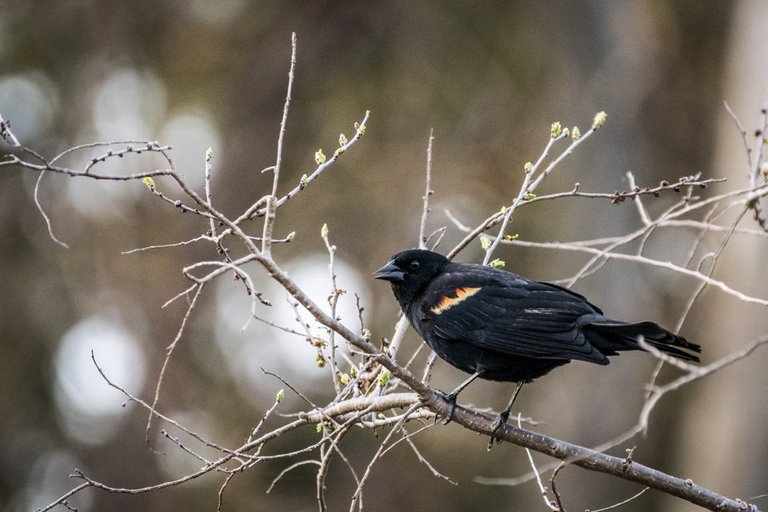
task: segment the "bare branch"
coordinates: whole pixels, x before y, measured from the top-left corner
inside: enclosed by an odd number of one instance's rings
[[[292,92],[296,62],[296,34],[294,31],[291,36],[291,53],[290,68],[288,78],[288,84],[281,122],[278,136],[276,160],[273,170],[273,182],[271,194],[267,198],[266,213],[266,217],[264,221],[261,250],[265,254],[269,255],[271,251],[271,240],[275,217],[277,194],[282,161],[283,144]]]
[[[366,111],[364,115],[363,120],[359,123],[355,123],[355,135],[344,144],[335,150],[332,156],[324,162],[318,164],[317,168],[310,174],[301,180],[299,184],[283,196],[275,201],[275,207],[278,208],[297,195],[304,190],[326,170],[332,166],[346,151],[362,138],[366,131],[368,120],[370,116],[370,111]],[[252,206],[235,221],[236,224],[253,217],[265,216],[266,212],[266,207],[262,207],[262,204],[257,203]]]
[[[768,306],[768,299],[764,299],[747,295],[732,288],[723,282],[709,277],[695,270],[691,270],[669,262],[655,260],[644,256],[612,252],[566,243],[549,242],[544,243],[516,240],[511,240],[504,243],[518,246],[564,250],[576,252],[582,252],[595,255],[601,258],[628,261],[661,268],[691,277],[708,285],[718,288],[724,292],[735,297],[739,300],[764,306]]]
[[[339,298],[343,292],[338,289],[335,268],[335,258],[336,246],[331,244],[329,240],[329,233],[326,223],[321,230],[321,236],[328,252],[329,256],[329,273],[332,289],[329,298],[329,303],[331,310],[331,316],[337,318],[337,309]],[[330,351],[331,375],[334,388],[338,397],[340,390],[339,373],[336,358],[336,348],[335,331],[329,330],[328,342]]]
[[[646,492],[650,487],[644,487],[643,489],[634,495],[627,499],[604,508],[596,509],[591,512],[603,512],[614,509],[618,508],[636,499]]]
[[[551,510],[555,512],[561,512],[561,508],[557,503],[550,500],[548,494],[548,490],[543,484],[541,477],[538,471],[531,452],[529,448],[525,448],[526,453],[533,472],[535,476],[541,494],[546,506]],[[521,421],[521,416],[519,413],[518,416],[517,423],[519,428],[522,428]]]
[[[419,248],[426,249],[428,239],[426,235],[426,230],[427,218],[430,211],[429,204],[429,198],[433,193],[431,187],[432,151],[434,136],[434,130],[430,130],[430,135],[428,140],[427,153],[426,173],[425,178],[425,192],[423,198],[423,205],[419,231]]]
[[[145,440],[148,446],[150,445],[150,433],[153,419],[155,415],[154,411],[158,402],[163,381],[166,369],[170,361],[172,355],[177,344],[184,332],[192,312],[202,292],[204,286],[201,282],[197,287],[196,291],[182,320],[182,322],[172,343],[167,347],[166,356],[163,362],[155,388],[154,398],[149,411],[145,432]]]
[[[46,213],[42,205],[39,200],[39,191],[40,185],[45,174],[45,170],[39,174],[39,175],[35,185],[34,192],[34,201],[40,213],[43,217],[46,224],[49,235],[50,238],[56,243],[69,250],[69,246],[65,243],[61,241],[54,235],[50,219]]]

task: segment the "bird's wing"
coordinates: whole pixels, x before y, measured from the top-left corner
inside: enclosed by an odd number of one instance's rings
[[[608,362],[607,357],[590,344],[583,333],[578,319],[585,315],[601,315],[600,310],[586,301],[584,297],[561,287],[533,281],[511,274],[500,279],[498,274],[482,275],[449,273],[433,281],[423,295],[421,320],[425,326],[431,325],[433,334],[446,340],[460,340],[482,348],[510,355],[547,359],[578,359],[603,364]]]

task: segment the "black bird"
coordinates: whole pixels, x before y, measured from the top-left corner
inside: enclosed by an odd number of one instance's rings
[[[683,350],[700,353],[701,347],[651,322],[627,323],[610,319],[584,297],[566,288],[543,282],[532,281],[510,272],[476,264],[455,263],[435,252],[424,250],[407,250],[397,254],[374,274],[375,278],[389,281],[399,304],[415,330],[440,357],[471,376],[445,397],[450,403],[447,422],[451,419],[458,394],[476,378],[519,383],[510,401],[495,425],[494,434],[508,418],[512,405],[522,385],[576,359],[602,365],[609,364],[608,356],[617,355],[620,351],[643,350],[638,343],[639,337],[663,353],[687,361],[699,362],[699,357]]]

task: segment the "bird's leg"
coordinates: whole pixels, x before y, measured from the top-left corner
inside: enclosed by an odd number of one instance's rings
[[[448,412],[443,424],[448,424],[452,419],[456,405],[456,399],[459,393],[482,374],[478,370],[451,392],[447,394],[441,391],[436,391],[442,398],[448,402]]]
[[[504,425],[505,425],[508,419],[514,402],[524,383],[525,382],[519,382],[516,387],[507,406],[504,411],[500,413],[493,425],[493,429],[488,443],[487,450],[490,451],[495,441],[500,443],[502,439],[497,439],[495,436],[498,430]]]

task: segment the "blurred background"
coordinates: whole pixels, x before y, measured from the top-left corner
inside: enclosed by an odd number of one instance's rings
[[[744,144],[721,104],[726,99],[752,133],[768,91],[768,61],[764,56],[768,4],[759,0],[724,2],[718,0],[417,2],[86,1],[0,1],[0,111],[24,144],[50,157],[73,145],[104,140],[149,139],[172,145],[174,165],[200,190],[205,149],[214,148],[213,202],[223,213],[235,215],[270,190],[272,174],[259,172],[273,163],[289,65],[291,31],[298,34],[298,65],[286,139],[282,191],[290,190],[312,168],[318,147],[328,155],[369,109],[368,134],[310,188],[279,211],[276,236],[296,232],[294,243],[275,247],[275,258],[321,302],[330,290],[321,226],[327,222],[337,253],[344,322],[357,327],[354,292],[365,307],[364,320],[376,338],[390,337],[399,311],[387,285],[369,278],[394,252],[417,244],[427,140],[434,128],[432,229],[448,225],[443,252],[463,237],[444,214],[446,208],[471,227],[515,197],[525,162],[538,158],[554,120],[586,130],[599,110],[609,112],[608,124],[559,167],[539,192],[565,191],[579,181],[582,191],[611,192],[628,188],[625,172],[632,170],[641,186],[696,173],[730,180],[701,193],[712,194],[747,187]],[[46,505],[79,482],[68,478],[74,467],[111,486],[138,487],[176,478],[200,465],[155,433],[153,454],[144,444],[145,413],[108,387],[93,369],[91,351],[113,381],[150,400],[166,347],[173,340],[186,307],[182,300],[162,310],[163,303],[189,285],[179,269],[196,261],[218,258],[210,246],[201,244],[123,255],[127,249],[188,240],[207,230],[207,222],[179,212],[151,195],[141,182],[115,183],[46,176],[39,197],[66,249],[52,241],[32,198],[37,175],[3,166],[0,183],[0,509],[22,512]],[[239,446],[284,385],[260,370],[276,372],[315,400],[332,398],[328,369],[316,368],[314,348],[255,322],[242,332],[249,305],[240,285],[225,277],[205,294],[171,362],[158,408],[200,433],[227,446]],[[635,460],[739,498],[768,493],[768,414],[768,351],[757,352],[749,359],[665,398],[653,413],[648,434],[610,452],[619,455],[636,443]],[[507,444],[486,453],[486,439],[449,424],[414,438],[427,460],[459,485],[435,478],[404,444],[383,457],[365,488],[365,510],[543,510],[535,482],[516,487],[480,485],[475,477],[517,477],[530,471],[523,450]],[[515,408],[543,422],[541,432],[589,447],[611,438],[635,424],[654,360],[630,353],[605,368],[577,362],[526,387]],[[616,318],[676,324],[696,283],[662,271],[618,261],[576,283],[575,288]],[[509,231],[529,241],[563,241],[619,235],[641,225],[633,205],[591,200],[563,200],[521,209]],[[705,363],[738,349],[768,329],[766,310],[707,289],[682,327],[681,333],[705,346]],[[296,469],[265,494],[271,480],[294,460],[274,460],[234,478],[225,495],[225,510],[316,510],[314,465]],[[179,487],[132,497],[88,490],[69,501],[81,510],[215,510],[220,474]],[[721,259],[715,276],[750,295],[768,297],[765,238],[737,237]],[[640,491],[638,485],[569,467],[557,479],[567,510],[598,509]],[[515,272],[546,281],[567,278],[587,260],[583,256],[503,246],[497,254]],[[679,230],[651,240],[649,248],[659,259],[683,259],[696,233]],[[346,467],[334,462],[327,482],[330,509],[344,510],[355,487]],[[368,430],[350,435],[341,448],[361,473],[381,441]],[[500,409],[513,386],[481,382],[462,394],[463,401]],[[650,491],[621,510],[694,511],[694,506]],[[289,325],[293,315],[283,295],[254,267],[258,287],[276,306],[261,312]],[[163,162],[144,155],[107,162],[100,170],[121,173],[151,170]],[[317,438],[314,427],[279,438],[269,453],[297,449]],[[465,376],[438,361],[432,383],[450,390]],[[295,412],[307,406],[289,392],[281,412]],[[409,357],[421,343],[411,330],[400,356]],[[646,201],[654,213],[672,205],[675,196]],[[476,241],[458,259],[478,262],[482,252]],[[85,151],[62,163],[79,167],[95,153]],[[181,198],[169,181],[157,180],[158,189]],[[710,237],[703,248],[715,250],[721,238]],[[666,368],[662,382],[678,374]]]

